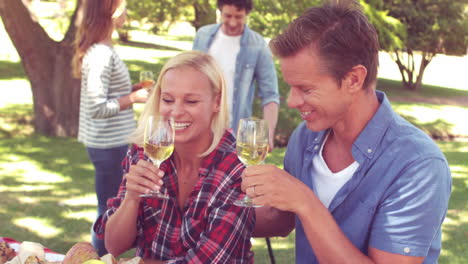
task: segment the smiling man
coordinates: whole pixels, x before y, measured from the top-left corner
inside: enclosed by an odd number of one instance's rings
[[[236,132],[239,119],[252,116],[252,107],[255,94],[255,82],[257,86],[263,109],[263,117],[269,123],[269,132],[270,150],[273,150],[273,138],[278,116],[279,96],[276,72],[271,53],[263,37],[249,28],[246,24],[247,17],[252,8],[252,0],[218,0],[217,4],[221,15],[221,23],[204,26],[197,33],[193,45],[193,50],[200,50],[213,56],[223,71],[227,86],[227,99],[230,111],[231,126]]]
[[[379,43],[376,31],[355,1],[342,0],[311,8],[289,25],[285,32],[271,41],[270,45],[274,54],[279,58],[284,79],[290,86],[288,106],[299,111],[303,121],[296,129],[290,138],[284,160],[284,171],[272,165],[248,166],[244,172],[242,187],[255,203],[266,207],[256,208],[256,219],[255,236],[285,235],[296,227],[296,263],[417,264],[436,264],[441,248],[441,227],[447,211],[451,188],[451,178],[448,164],[443,154],[430,137],[394,112],[389,101],[384,93],[376,90]]]

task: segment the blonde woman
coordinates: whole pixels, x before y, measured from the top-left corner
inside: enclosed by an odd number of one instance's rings
[[[81,90],[78,140],[86,146],[89,157],[95,167],[95,186],[98,203],[98,216],[105,211],[107,199],[116,195],[122,179],[122,172],[121,163],[128,149],[128,135],[134,131],[136,126],[132,104],[146,101],[147,93],[144,89],[133,92],[128,70],[113,48],[112,35],[114,29],[122,26],[126,18],[126,2],[122,0],[86,0],[84,4],[84,11],[82,21],[78,29],[75,41],[75,52],[72,65],[75,77],[81,78]],[[98,240],[92,232],[93,244],[101,255],[106,253],[103,241]]]
[[[161,72],[155,88],[151,92],[141,116],[138,127],[132,138],[134,145],[124,161],[125,179],[122,184],[117,197],[109,201],[109,208],[103,216],[94,226],[94,230],[105,238],[107,250],[116,256],[136,245],[136,255],[145,259],[145,263],[160,263],[165,260],[171,263],[253,263],[253,255],[251,251],[250,236],[255,223],[254,211],[250,208],[237,207],[232,203],[241,197],[240,182],[244,166],[237,157],[235,149],[235,138],[228,126],[228,112],[226,100],[224,79],[220,70],[211,56],[197,51],[182,52],[168,61]],[[159,168],[150,163],[142,150],[144,124],[149,115],[162,115],[174,117],[175,123],[175,148],[171,157],[162,163]],[[140,194],[146,194],[151,190],[158,190],[170,196],[168,200],[155,197],[141,199]]]

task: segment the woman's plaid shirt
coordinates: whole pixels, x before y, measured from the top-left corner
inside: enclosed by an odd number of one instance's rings
[[[168,260],[172,263],[253,263],[250,239],[255,223],[255,214],[253,208],[246,208],[233,205],[234,201],[244,197],[240,187],[241,179],[241,174],[245,167],[237,157],[235,139],[230,131],[226,131],[216,149],[203,159],[199,172],[199,179],[188,198],[184,210],[179,207],[177,202],[178,192],[177,174],[173,160],[173,156],[161,164],[161,170],[165,171],[164,182],[160,192],[169,194],[172,199],[168,200],[157,198],[141,198],[137,222],[138,233],[135,242],[137,256],[161,260]],[[103,237],[107,221],[120,205],[125,195],[126,190],[124,178],[119,190],[117,197],[108,200],[108,211],[96,221],[94,229],[99,236]],[[128,172],[130,165],[136,164],[139,159],[147,159],[142,148],[133,145],[123,162],[124,173]]]

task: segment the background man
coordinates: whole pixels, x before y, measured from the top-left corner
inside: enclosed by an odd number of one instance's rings
[[[226,79],[228,94],[227,98],[231,117],[231,126],[236,132],[239,119],[252,116],[252,107],[255,94],[255,80],[259,89],[258,94],[261,98],[263,110],[263,117],[269,123],[270,149],[273,149],[274,131],[276,126],[278,115],[279,96],[276,71],[270,51],[263,37],[249,28],[246,24],[247,17],[252,8],[252,0],[218,0],[217,5],[221,14],[221,23],[204,26],[197,31],[193,45],[193,49],[206,52],[213,56],[222,69]]]
[[[255,211],[257,216],[255,236],[285,235],[296,227],[296,263],[437,263],[441,248],[441,227],[447,211],[451,188],[451,177],[447,161],[431,138],[395,113],[384,93],[375,90],[377,74],[379,44],[376,31],[354,1],[335,1],[335,3],[309,9],[291,24],[285,32],[269,43],[274,54],[279,57],[284,78],[290,86],[288,106],[299,110],[304,121],[294,132],[290,139],[284,161],[285,171],[271,165],[248,166],[243,175],[243,188],[256,204],[268,205]]]

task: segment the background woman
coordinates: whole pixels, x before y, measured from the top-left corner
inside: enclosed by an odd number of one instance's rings
[[[126,2],[122,0],[87,0],[84,4],[84,11],[82,21],[79,27],[75,41],[75,54],[73,60],[74,77],[81,78],[81,90],[78,140],[86,146],[89,157],[95,167],[95,186],[98,203],[98,216],[105,211],[107,199],[116,195],[120,183],[122,179],[122,172],[121,163],[128,148],[128,135],[133,132],[136,126],[132,104],[146,101],[147,91],[143,89],[133,92],[128,70],[113,48],[112,39],[112,34],[115,28],[123,27],[126,17]],[[102,240],[98,241],[92,231],[93,243],[101,256],[106,253]]]
[[[240,178],[244,166],[237,157],[235,150],[235,140],[232,130],[228,130],[228,113],[225,95],[225,86],[222,74],[211,56],[197,51],[183,52],[169,60],[163,68],[156,85],[151,93],[140,118],[139,125],[133,139],[134,145],[124,161],[125,177],[117,197],[109,202],[110,207],[94,227],[96,232],[104,236],[107,248],[113,255],[119,255],[136,245],[136,255],[145,259],[145,263],[159,263],[164,260],[173,263],[253,263],[253,255],[251,251],[250,236],[255,223],[254,211],[250,208],[233,206],[233,202],[241,197]],[[171,157],[162,163],[159,169],[149,162],[142,150],[144,125],[149,115],[173,116],[175,123],[175,149]],[[158,190],[170,196],[169,200],[155,197],[143,198],[139,196],[152,190]]]

